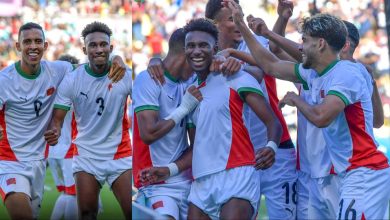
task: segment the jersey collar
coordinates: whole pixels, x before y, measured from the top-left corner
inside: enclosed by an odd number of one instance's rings
[[[176,77],[173,77],[169,71],[165,70],[164,72],[164,76],[166,77],[171,81],[175,83],[178,83],[180,81],[177,79],[174,78]]]
[[[15,63],[15,67],[18,73],[23,77],[29,79],[35,79],[40,75],[41,71],[41,65],[39,65],[39,67],[38,71],[34,74],[29,74],[23,71],[21,67],[21,61],[19,61]]]
[[[102,73],[103,74],[98,74],[94,73],[92,69],[90,68],[88,63],[87,62],[84,66],[87,73],[92,76],[97,78],[107,75],[109,71],[109,69]],[[110,64],[109,64],[110,66],[112,65]]]
[[[322,72],[318,74],[320,77],[324,75],[332,69],[332,68],[341,60],[337,59],[333,61],[322,71]]]

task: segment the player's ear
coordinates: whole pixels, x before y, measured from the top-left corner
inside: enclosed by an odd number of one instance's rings
[[[112,53],[113,49],[113,45],[110,45],[110,53]]]
[[[18,40],[15,44],[15,46],[18,52],[21,52],[22,50],[20,46],[21,46]]]
[[[44,44],[44,51],[46,51],[48,47],[48,42],[45,41]]]
[[[83,50],[83,52],[86,56],[87,54],[86,47],[84,45]]]

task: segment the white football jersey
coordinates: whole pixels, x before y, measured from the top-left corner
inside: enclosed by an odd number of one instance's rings
[[[185,82],[176,80],[167,72],[165,72],[165,84],[161,85],[155,82],[147,71],[142,71],[137,77],[134,82],[133,97],[133,106],[134,110],[133,125],[133,140],[134,152],[133,159],[134,163],[133,168],[135,183],[135,187],[141,187],[138,174],[143,169],[154,166],[155,167],[165,166],[173,162],[179,158],[188,147],[186,127],[187,127],[186,120],[184,119],[173,127],[169,132],[159,139],[149,145],[145,144],[140,137],[136,114],[145,110],[151,110],[158,111],[160,120],[165,118],[180,105],[183,96],[189,84],[193,83],[196,77],[195,75]],[[191,179],[191,174],[189,170],[169,178],[163,183],[173,183]]]
[[[126,109],[127,105],[126,103],[127,97],[131,94],[132,84],[132,78],[131,70],[127,70],[122,80],[116,83],[112,83],[108,76],[108,71],[102,75],[96,75],[90,68],[88,64],[84,64],[72,72],[67,74],[60,86],[55,101],[54,108],[58,108],[68,110],[73,106],[77,128],[77,136],[75,140],[77,154],[82,157],[86,157],[101,160],[113,160],[123,158],[131,155],[131,144],[128,130],[129,126]]]
[[[56,94],[57,88],[64,77],[65,73],[72,71],[73,67],[70,63],[62,61],[48,62],[50,61],[41,61],[40,68],[36,75],[28,75],[22,71],[20,61],[4,69],[0,73],[0,125],[3,129],[3,138],[0,142],[0,160],[24,161],[39,160],[44,159],[48,150],[44,137],[44,133],[52,116],[54,98]]]
[[[373,113],[371,99],[371,95],[367,83],[362,74],[355,74],[361,71],[356,64],[349,61],[335,61],[328,66],[323,72],[318,74],[313,77],[310,70],[303,68],[301,64],[295,68],[297,76],[301,81],[303,85],[311,87],[311,100],[314,105],[321,104],[327,95],[333,95],[339,97],[344,103],[346,107],[331,123],[328,127],[322,129],[328,151],[333,165],[337,174],[346,171],[362,167],[373,169],[381,169],[389,167],[388,161],[385,155],[381,152],[377,150],[373,134]]]
[[[257,93],[263,95],[259,83],[250,75],[242,71],[227,78],[218,73],[210,73],[204,82],[199,82],[195,83],[199,88],[202,95],[203,99],[192,114],[192,120],[195,124],[196,130],[193,152],[193,161],[192,163],[193,175],[195,179],[224,170],[242,166],[250,166],[254,165],[254,149],[250,139],[248,131],[244,124],[243,115],[243,111],[245,103],[242,98],[242,93],[247,92]]]

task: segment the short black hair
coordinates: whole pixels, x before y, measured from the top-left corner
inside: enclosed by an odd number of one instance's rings
[[[221,3],[224,1],[222,0],[209,0],[206,5],[205,16],[206,18],[214,20],[218,13],[223,7]],[[238,4],[239,4],[239,0],[233,0]]]
[[[112,34],[112,32],[110,28],[105,24],[101,22],[96,21],[89,24],[83,29],[82,34],[83,39],[85,39],[88,34],[96,32],[99,32],[107,34],[110,37]]]
[[[351,43],[352,43],[351,47],[353,50],[353,52],[358,45],[359,45],[360,37],[359,32],[355,25],[353,23],[343,20],[343,22],[345,25],[347,29],[348,34],[348,38],[349,38]]]
[[[43,35],[44,40],[45,38],[45,37],[43,29],[39,24],[33,22],[29,22],[27,23],[22,25],[19,29],[18,36],[20,37],[22,31],[26,30],[37,29],[41,30]]]
[[[324,38],[326,41],[334,51],[338,52],[342,49],[345,44],[347,35],[347,30],[343,22],[338,18],[332,15],[328,14],[317,14],[313,16],[305,18],[303,20],[300,31],[304,34],[306,34],[312,37]]]
[[[198,31],[205,32],[209,34],[214,38],[216,43],[218,42],[218,30],[214,24],[210,21],[204,18],[197,18],[199,19],[194,19],[192,20],[183,27],[185,34],[186,34],[193,31]]]
[[[182,53],[184,52],[185,38],[186,35],[183,28],[179,28],[172,33],[169,39],[169,51],[175,53]]]
[[[72,64],[79,64],[79,60],[75,57],[71,55],[67,54],[63,54],[65,55],[61,55],[58,59],[58,60],[65,61],[66,61]]]

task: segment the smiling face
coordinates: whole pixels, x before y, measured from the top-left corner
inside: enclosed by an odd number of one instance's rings
[[[187,33],[185,41],[185,52],[187,61],[194,71],[198,73],[209,73],[209,67],[212,61],[213,57],[217,50],[216,43],[215,39],[209,34],[205,32],[199,31],[192,31]]]
[[[95,32],[91,33],[86,36],[84,41],[85,45],[83,48],[84,53],[88,56],[89,64],[92,70],[96,73],[100,73],[105,71],[108,66],[109,60],[109,56],[112,51],[113,47],[110,43],[110,38],[107,34],[100,32]]]
[[[243,39],[242,35],[234,23],[231,10],[225,7],[223,7],[218,13],[215,19],[216,25],[219,32],[219,42],[224,45],[235,45],[232,47],[236,48],[240,42],[242,42]],[[225,48],[220,48],[223,49],[227,49]]]
[[[16,47],[19,52],[21,52],[22,59],[21,62],[22,67],[24,67],[33,70],[38,66],[42,57],[48,46],[47,42],[45,42],[44,35],[41,29],[32,28],[34,29],[29,29],[21,31],[20,33],[18,42],[16,43]]]

